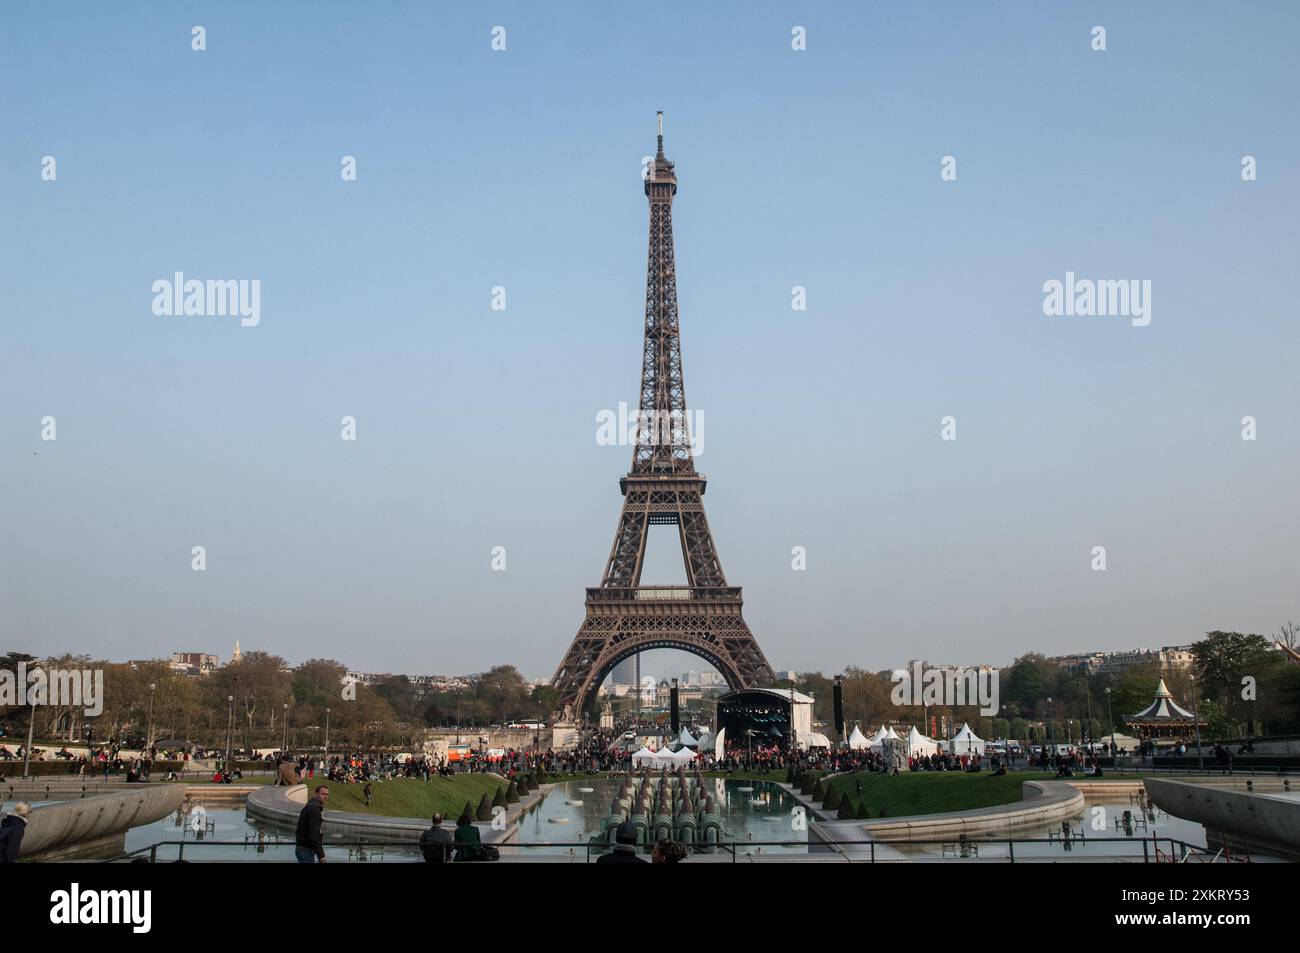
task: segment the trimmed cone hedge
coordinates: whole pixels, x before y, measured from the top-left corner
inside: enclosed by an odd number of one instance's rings
[[[461,816],[466,816],[471,818],[475,818],[476,810],[471,802],[467,801],[465,806],[461,813]]]
[[[825,796],[822,803],[824,810],[831,811],[837,810],[842,803],[847,803],[847,798],[843,799],[837,788],[831,787]]]
[[[487,792],[484,792],[479,803],[476,815],[477,820],[482,821],[490,821],[492,817],[491,809],[492,803],[488,796]]]
[[[859,803],[855,817],[855,819],[871,819],[871,814],[865,800]]]
[[[848,797],[844,798],[838,811],[837,818],[840,820],[851,820],[856,818],[857,812]]]
[[[812,798],[816,801],[821,801],[825,796],[825,789],[820,779],[818,779],[812,789]]]
[[[520,800],[517,783],[512,780],[506,789],[505,800],[508,803],[518,803]]]
[[[506,791],[506,787],[498,787],[492,799],[492,807],[505,807],[507,802]]]

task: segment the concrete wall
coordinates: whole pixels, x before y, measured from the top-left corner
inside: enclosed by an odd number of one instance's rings
[[[861,821],[862,829],[881,841],[901,841],[939,839],[965,834],[969,836],[1011,831],[1032,825],[1053,824],[1076,815],[1084,809],[1084,796],[1070,784],[1063,781],[1025,781],[1022,786],[1022,802],[969,811]]]
[[[35,807],[28,822],[20,853],[21,858],[41,859],[41,855],[58,853],[66,855],[68,848],[85,843],[101,842],[110,835],[123,835],[130,828],[158,820],[176,811],[186,796],[186,787],[178,784],[159,784],[155,785],[131,785],[131,790],[108,793],[66,802]]]
[[[1300,795],[1248,793],[1216,786],[1153,778],[1144,781],[1148,795],[1157,806],[1174,816],[1201,823],[1206,829],[1207,844],[1230,847],[1235,850],[1253,851],[1300,859]]]

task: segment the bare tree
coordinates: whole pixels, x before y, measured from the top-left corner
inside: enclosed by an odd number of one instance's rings
[[[1300,630],[1294,621],[1288,620],[1280,629],[1274,640],[1293,662],[1300,662]]]

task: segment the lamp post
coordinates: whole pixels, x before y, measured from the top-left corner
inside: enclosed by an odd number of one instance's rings
[[[31,712],[29,722],[29,728],[26,746],[24,750],[24,778],[30,777],[30,764],[31,750],[34,738],[34,725],[36,710],[36,703],[33,699],[31,706]]]
[[[1118,754],[1115,741],[1115,724],[1113,720],[1113,715],[1111,701],[1112,688],[1108,685],[1105,689],[1108,717],[1111,739],[1111,752],[1114,766],[1118,767]]]
[[[1198,770],[1203,773],[1204,771],[1204,760],[1199,723],[1197,712],[1197,701],[1195,679],[1196,681],[1195,673],[1189,675],[1189,682],[1191,686],[1192,696],[1192,713],[1197,747],[1198,761]]]
[[[234,694],[228,695],[228,726],[226,752],[224,769],[228,772],[230,768],[233,730],[233,708]]]
[[[1055,766],[1055,756],[1054,745],[1050,745],[1054,736],[1053,727],[1053,718],[1052,699],[1050,696],[1046,698],[1049,710],[1049,716],[1046,728],[1045,751],[1047,751],[1049,746],[1053,749],[1050,753],[1048,763],[1049,767]]]
[[[1003,755],[1005,763],[1010,767],[1011,761],[1010,736],[1010,711],[1008,705],[1002,704],[1001,710],[1005,724],[1004,727],[1004,750]]]
[[[287,753],[287,714],[289,706],[286,701],[282,706],[283,711],[282,722],[282,737],[283,737],[281,753],[283,755]]]
[[[328,755],[329,739],[330,717],[331,709],[327,706],[326,711],[326,722],[324,744],[324,755],[323,759],[324,769],[327,775],[329,771],[329,762]]]
[[[155,694],[157,686],[155,682],[148,685],[150,693],[148,715],[148,724],[145,748],[147,753],[151,751],[153,744],[153,709]]]
[[[1081,731],[1081,740],[1086,741],[1091,749],[1092,738],[1091,733],[1092,723],[1090,685],[1090,671],[1086,666],[1084,670],[1085,684],[1086,718],[1087,716],[1086,729]]]

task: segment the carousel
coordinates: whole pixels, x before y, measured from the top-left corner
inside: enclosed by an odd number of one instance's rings
[[[1189,711],[1178,704],[1161,677],[1152,703],[1146,709],[1125,717],[1125,724],[1136,730],[1139,737],[1149,739],[1185,737],[1198,726],[1204,729],[1209,724],[1204,718],[1197,718]]]

